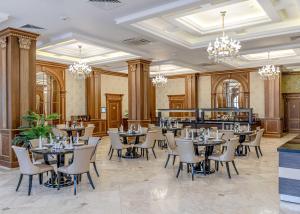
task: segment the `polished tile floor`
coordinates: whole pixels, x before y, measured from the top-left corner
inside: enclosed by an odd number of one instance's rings
[[[92,169],[92,174],[96,187],[95,191],[89,187],[87,178],[84,177],[79,187],[77,196],[73,196],[72,187],[63,188],[59,191],[40,186],[36,177],[34,181],[32,195],[27,197],[27,178],[24,179],[19,191],[16,194],[15,189],[19,174],[18,170],[0,169],[0,213],[9,214],[16,213],[29,214],[40,214],[53,213],[58,214],[75,213],[85,213],[138,214],[159,213],[172,214],[178,213],[182,214],[203,213],[209,214],[214,213],[272,214],[279,213],[300,213],[300,205],[280,202],[278,192],[278,155],[275,148],[295,136],[290,134],[280,139],[270,139],[264,138],[262,142],[262,149],[264,156],[258,160],[253,150],[248,157],[237,158],[236,162],[240,175],[236,175],[232,170],[232,180],[228,179],[225,168],[214,174],[207,176],[196,176],[195,181],[191,181],[191,176],[184,171],[177,180],[175,176],[178,162],[174,167],[169,165],[166,170],[163,166],[166,158],[166,152],[156,148],[158,157],[156,160],[150,153],[150,161],[142,158],[133,160],[123,159],[119,162],[116,156],[110,161],[107,156],[109,145],[109,138],[104,138],[97,153],[98,167],[101,171],[101,177],[97,178]]]

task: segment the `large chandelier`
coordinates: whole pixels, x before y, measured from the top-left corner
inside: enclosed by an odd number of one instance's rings
[[[158,74],[154,75],[156,76],[152,78],[152,84],[158,87],[162,87],[166,85],[168,80],[162,73],[161,75],[160,69],[160,65],[159,68]]]
[[[262,79],[266,80],[270,80],[275,79],[278,75],[279,77],[280,72],[280,68],[276,66],[271,64],[270,61],[270,52],[268,52],[268,64],[262,67],[258,70],[258,72]]]
[[[221,37],[217,37],[214,43],[210,42],[208,47],[207,50],[209,57],[209,59],[214,59],[214,61],[218,63],[223,59],[231,57],[235,57],[238,55],[239,51],[241,48],[240,41],[229,38],[226,34],[225,36],[224,23],[224,19],[226,14],[226,10],[221,12],[222,20],[222,35]]]
[[[75,64],[70,65],[68,69],[71,74],[75,76],[75,78],[80,79],[84,79],[88,76],[89,76],[92,71],[92,68],[88,65],[82,61],[81,56],[81,52],[82,46],[80,45],[78,46],[80,54],[80,59],[79,61],[74,63]]]

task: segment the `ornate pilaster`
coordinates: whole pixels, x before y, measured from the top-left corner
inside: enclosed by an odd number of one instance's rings
[[[0,123],[0,128],[4,128],[3,129],[7,128],[7,101],[6,103],[7,95],[7,85],[6,80],[7,82],[6,65],[7,65],[6,62],[7,56],[6,58],[7,44],[7,37],[1,37],[0,40],[0,49],[1,47],[0,54],[0,63],[1,67],[0,74],[0,97],[1,105],[0,103],[1,112]]]

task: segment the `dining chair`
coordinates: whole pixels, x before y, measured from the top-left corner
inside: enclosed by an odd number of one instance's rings
[[[155,142],[155,138],[156,140],[159,132],[160,131],[149,131],[146,136],[146,140],[143,143],[134,145],[135,148],[139,148],[141,149],[141,153],[144,157],[144,153],[146,150],[146,155],[148,161],[149,158],[149,149],[151,149],[153,154],[156,160],[156,155],[154,150]]]
[[[66,131],[63,131],[57,128],[53,127],[52,128],[52,132],[55,137],[67,137],[68,135]]]
[[[246,142],[242,143],[242,146],[245,146],[250,152],[250,147],[254,147],[256,152],[257,158],[260,158],[258,157],[263,156],[260,145],[262,136],[264,132],[264,129],[259,129],[261,130],[258,130],[254,139],[255,140],[249,141],[251,142]]]
[[[92,145],[94,146],[94,150],[91,157],[90,163],[92,163],[95,171],[98,177],[99,177],[98,168],[97,170],[96,162],[97,148],[100,141],[100,137],[89,137],[88,141],[88,145]]]
[[[95,127],[95,124],[89,123],[91,124],[87,124],[87,127]]]
[[[155,128],[155,124],[148,124],[148,129],[150,129]]]
[[[162,149],[166,147],[166,137],[164,136],[162,128],[158,128],[152,131],[156,132],[155,138],[155,142],[158,142],[158,146],[162,148]]]
[[[190,140],[180,139],[176,139],[177,151],[180,158],[180,161],[176,177],[178,178],[179,175],[181,170],[183,170],[183,163],[186,163],[187,165],[187,169],[188,173],[190,172],[190,168],[191,168],[192,178],[193,181],[194,179],[194,168],[196,164],[202,164],[203,167],[205,165],[205,161],[204,157],[197,156],[195,155],[194,146],[193,142]]]
[[[79,177],[81,177],[81,175],[86,173],[88,178],[89,182],[93,189],[95,189],[89,170],[90,168],[90,164],[91,158],[95,149],[95,145],[84,145],[86,146],[74,147],[74,156],[72,164],[71,164],[67,166],[59,167],[57,170],[57,182],[58,180],[57,188],[59,191],[60,187],[60,183],[61,175],[65,174],[66,175],[73,175],[74,181],[74,195],[76,195],[77,191],[77,186]]]
[[[19,163],[20,171],[21,172],[16,190],[17,191],[18,191],[23,178],[23,175],[27,175],[29,176],[29,180],[28,195],[32,194],[31,193],[33,176],[35,175],[39,175],[39,182],[41,186],[43,182],[43,173],[47,172],[51,172],[51,174],[52,178],[54,173],[54,169],[51,165],[41,164],[33,164],[31,160],[30,159],[29,153],[27,149],[22,147],[12,146],[13,149],[17,157],[18,163]]]
[[[108,128],[108,131],[114,132],[118,132],[120,130],[117,128]],[[112,151],[112,145],[110,145],[110,147],[109,151],[107,155],[109,156]]]
[[[166,138],[167,145],[168,151],[168,156],[165,164],[165,168],[167,167],[170,157],[173,156],[173,166],[175,163],[176,158],[178,155],[178,153],[176,149],[177,148],[175,140],[174,133],[172,132],[168,132],[165,134]]]
[[[57,123],[56,128],[61,129],[62,129],[66,128],[66,124],[58,124]]]
[[[87,126],[86,128],[85,126],[84,135],[80,137],[79,136],[79,140],[86,141],[88,141],[89,137],[92,137],[93,136],[93,132],[95,128],[95,126]]]
[[[109,157],[110,161],[114,152],[114,150],[117,150],[117,154],[119,158],[119,160],[121,160],[122,154],[122,150],[124,149],[133,148],[131,147],[133,146],[129,145],[122,144],[122,141],[121,141],[119,133],[117,132],[108,131],[109,136],[111,141],[111,149],[112,147],[110,158]]]
[[[224,144],[222,144],[222,149],[221,153],[223,153],[227,147],[227,144],[230,139],[234,138],[234,131],[232,130],[222,130],[221,133],[223,133],[222,139],[226,140],[226,143]]]
[[[230,170],[229,166],[229,162],[231,162],[237,174],[239,174],[234,161],[236,148],[238,144],[239,140],[239,138],[233,138],[228,141],[228,142],[226,151],[222,154],[214,155],[209,156],[208,159],[210,160],[214,160],[215,162],[215,167],[218,172],[219,166],[219,162],[222,163],[224,162],[226,165],[227,173],[229,178],[231,178]]]

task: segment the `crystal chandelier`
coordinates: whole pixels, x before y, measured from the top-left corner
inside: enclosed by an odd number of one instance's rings
[[[258,72],[262,79],[266,80],[270,80],[275,79],[278,75],[279,77],[280,72],[280,68],[276,66],[271,64],[270,61],[270,52],[268,52],[268,64],[262,67],[258,70]]]
[[[88,76],[89,76],[92,71],[92,68],[81,60],[81,51],[82,47],[83,46],[79,45],[80,56],[80,60],[79,61],[74,63],[75,64],[70,65],[68,69],[71,74],[75,76],[75,78],[80,79],[84,79]]]
[[[152,84],[158,87],[162,87],[166,85],[168,80],[164,75],[160,73],[160,67],[159,65],[159,70],[157,75],[154,75],[156,76],[152,78]]]
[[[214,43],[210,42],[208,47],[207,50],[209,57],[209,59],[214,59],[214,61],[218,63],[223,59],[237,56],[241,48],[240,41],[229,38],[226,34],[225,36],[224,23],[224,19],[226,14],[226,10],[221,12],[222,20],[222,35],[221,37],[217,37]]]

